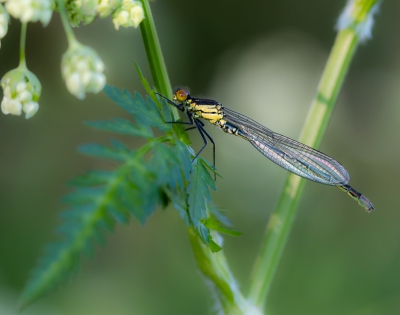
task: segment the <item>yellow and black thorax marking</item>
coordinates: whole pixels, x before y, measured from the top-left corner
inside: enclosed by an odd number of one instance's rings
[[[210,102],[204,102],[200,99],[188,99],[186,102],[186,110],[192,114],[195,119],[201,118],[202,119],[207,120],[212,124],[216,124],[222,120],[224,116],[223,112],[223,108],[221,104],[217,102],[213,103]],[[208,105],[207,103],[212,103]]]
[[[186,112],[190,115],[195,119],[202,119],[206,120],[210,123],[215,125],[221,128],[225,132],[234,135],[247,139],[238,127],[224,119],[224,108],[221,103],[214,100],[208,99],[204,99],[191,97],[187,91],[183,90],[177,90],[174,95],[173,100],[180,102],[181,106],[184,106]]]

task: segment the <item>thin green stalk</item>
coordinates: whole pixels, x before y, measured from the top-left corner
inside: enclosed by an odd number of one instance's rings
[[[78,42],[74,34],[68,18],[67,13],[62,0],[56,0],[61,19],[67,38],[70,48],[75,45],[79,43]]]
[[[24,68],[26,68],[25,49],[26,37],[27,23],[22,23],[21,29],[20,46],[20,62],[19,67]]]
[[[143,7],[145,15],[145,19],[140,23],[141,32],[147,56],[148,61],[154,84],[160,94],[170,97],[172,96],[172,91],[170,82],[166,66],[164,60],[160,44],[156,30],[154,21],[151,10],[150,5],[148,0],[141,0]],[[175,119],[179,118],[178,110],[174,107],[172,107],[173,114]]]
[[[249,304],[240,292],[227,263],[227,261],[222,251],[213,254],[210,249],[202,243],[197,234],[189,227],[188,232],[195,258],[199,268],[203,273],[207,277],[212,281],[216,288],[218,299],[222,307],[226,314],[235,315],[252,314],[256,315],[260,313]],[[141,24],[141,31],[154,83],[158,91],[164,95],[171,96],[171,90],[170,83],[160,46],[149,4],[147,0],[141,0],[145,13],[145,18]],[[173,107],[175,119],[180,118],[177,109]],[[217,233],[213,233],[213,239],[221,239]]]
[[[339,31],[321,79],[315,99],[311,107],[299,140],[309,146],[317,148],[320,144],[329,121],[339,92],[353,56],[359,43],[370,38],[373,24],[373,16],[378,10],[381,0],[354,0],[347,2],[346,6],[338,20],[337,27]],[[288,174],[286,181],[276,209],[271,216],[267,226],[265,235],[260,252],[254,266],[248,299],[260,308],[264,308],[269,290],[292,225],[296,212],[297,205],[304,187],[305,180],[293,174]]]
[[[215,285],[215,292],[224,314],[235,315],[244,315],[248,314],[257,315],[262,315],[262,312],[249,303],[241,293],[229,267],[228,263],[223,251],[216,253],[212,253],[208,247],[201,243],[198,236],[193,229],[189,229],[189,237],[197,264],[202,273]],[[221,238],[216,232],[212,232],[213,239],[217,240],[221,240]]]
[[[259,256],[256,261],[251,278],[251,284],[249,294],[249,298],[254,304],[260,308],[264,308],[267,295],[269,290],[281,256],[293,223],[298,203],[305,184],[305,180],[293,174],[289,174],[285,182],[283,190],[276,209],[269,220]],[[317,94],[313,102],[301,134],[299,141],[315,148],[319,146],[329,121],[338,95],[351,61],[359,42],[359,36],[353,29],[347,28],[340,31],[337,36],[322,77],[318,89]]]

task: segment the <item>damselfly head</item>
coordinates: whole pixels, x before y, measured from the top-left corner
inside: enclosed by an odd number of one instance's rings
[[[183,102],[186,101],[189,95],[189,92],[186,90],[180,88],[174,93],[173,97],[173,101]]]

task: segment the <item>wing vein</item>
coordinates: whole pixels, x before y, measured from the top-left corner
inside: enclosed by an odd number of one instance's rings
[[[251,144],[261,153],[275,163],[285,169],[310,180],[324,184],[331,185],[344,185],[349,182],[350,177],[344,166],[337,161],[323,153],[297,141],[272,131],[253,120],[243,115],[231,110],[224,108],[224,118],[228,123],[236,125]]]

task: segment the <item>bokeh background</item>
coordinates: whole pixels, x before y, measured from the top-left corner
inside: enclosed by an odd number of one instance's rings
[[[376,19],[372,40],[360,46],[349,71],[321,149],[344,164],[351,174],[351,184],[374,202],[377,211],[368,215],[353,201],[338,189],[310,182],[306,186],[297,217],[268,299],[268,314],[348,314],[353,315],[400,314],[400,195],[399,191],[400,129],[400,1],[385,1]],[[217,99],[225,106],[251,117],[273,130],[294,138],[298,137],[335,36],[334,25],[346,1],[294,0],[268,1],[194,1],[171,0],[152,2],[152,8],[172,84],[190,86],[192,94]],[[28,25],[27,66],[40,78],[43,88],[39,113],[28,121],[23,118],[0,115],[0,315],[16,315],[18,296],[45,244],[55,239],[54,234],[62,207],[60,198],[70,190],[65,183],[86,170],[103,166],[99,161],[77,154],[76,146],[90,142],[106,143],[113,135],[94,131],[83,125],[82,121],[128,116],[102,94],[88,96],[81,102],[67,92],[60,73],[61,55],[68,47],[58,14],[54,14],[49,26],[44,28],[38,23]],[[108,236],[106,247],[97,247],[95,257],[84,260],[79,274],[66,285],[22,313],[46,315],[211,314],[215,309],[212,291],[196,268],[184,225],[175,210],[158,211],[143,227],[134,221]],[[231,266],[243,290],[247,291],[250,272],[269,216],[276,205],[286,172],[267,160],[248,143],[208,126],[217,144],[217,168],[224,178],[217,181],[218,191],[213,198],[243,235],[239,238],[226,237],[224,246]],[[108,84],[143,92],[134,65],[136,61],[150,80],[149,72],[139,30],[125,29],[116,32],[109,18],[75,30],[79,41],[96,48],[105,63]],[[0,75],[17,66],[20,23],[12,19],[9,33],[2,41],[0,53]],[[194,149],[200,147],[201,139],[194,133],[191,137]],[[210,148],[204,156],[212,157]]]

